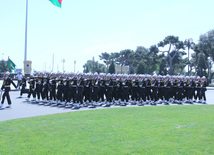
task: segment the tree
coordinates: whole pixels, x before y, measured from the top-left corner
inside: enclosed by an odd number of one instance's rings
[[[198,44],[200,51],[204,53],[206,57],[211,57],[212,60],[214,60],[214,30],[211,30],[204,34],[199,37],[199,42]]]
[[[214,30],[212,30],[208,31],[208,32],[204,34],[199,37],[199,41],[197,45],[198,49],[199,52],[197,53],[203,53],[205,58],[206,64],[208,64],[211,62],[209,61],[214,61]],[[208,75],[210,76],[209,79],[213,79],[212,78],[214,74],[214,73],[211,73],[211,65],[207,65],[208,67]]]
[[[189,38],[184,41],[184,45],[187,47],[188,51],[188,74],[189,76],[190,68],[190,59],[189,50],[192,49],[193,49],[193,48],[195,44],[196,43],[194,43],[192,38]]]
[[[0,63],[0,72],[5,72],[6,68],[6,64],[7,65],[5,61],[3,60],[1,60]]]
[[[133,54],[133,56],[131,56],[130,61],[134,62],[133,63],[133,66],[137,69],[135,69],[137,73],[141,71],[139,71],[139,67],[141,68],[143,64],[145,68],[145,69],[144,73],[149,74],[153,74],[154,72],[157,68],[157,64],[159,60],[157,59],[159,59],[157,54],[158,52],[158,48],[157,50],[156,46],[152,46],[148,49],[142,46],[138,46],[136,50]]]
[[[157,71],[159,67],[158,68],[158,63],[159,65],[161,60],[163,56],[164,55],[158,55],[159,51],[158,47],[156,45],[152,45],[149,49],[149,58],[151,59],[147,60],[147,68],[149,68],[149,72],[147,73],[152,74],[155,72],[157,72]]]
[[[166,61],[167,57],[163,57],[160,63],[159,68],[159,74],[162,75],[166,75],[167,73],[167,59]]]
[[[102,55],[99,55],[100,60],[104,60],[103,61],[106,65],[106,69],[107,67],[106,72],[108,72],[108,67],[111,62],[111,58],[109,53],[105,52],[103,53],[100,54]]]
[[[84,70],[83,71],[84,73],[93,72],[102,73],[100,72],[105,73],[106,72],[106,68],[104,64],[100,64],[98,61],[94,62],[93,60],[88,60],[86,64],[83,65]]]
[[[198,60],[197,65],[198,63],[196,70],[197,68],[197,75],[202,76],[206,76],[206,70],[208,65],[205,63],[203,62],[207,62],[206,59],[206,57],[204,53],[199,53],[198,56]]]
[[[173,60],[178,52],[182,49],[184,50],[185,49],[183,41],[179,41],[179,37],[173,36],[166,36],[164,40],[159,42],[158,44],[158,48],[159,47],[167,48],[165,47],[168,46],[168,50],[164,51],[159,50],[160,52],[167,53],[167,54],[169,61],[169,65],[170,69],[169,74],[172,75],[173,71],[172,65],[173,61]],[[169,54],[171,53],[174,52],[174,54],[173,55]]]
[[[128,60],[130,56],[130,55],[133,51],[129,49],[125,49],[125,50],[120,51],[119,55],[117,54],[114,55],[117,56],[116,61],[121,67],[121,74],[122,72],[122,66],[129,65]]]
[[[186,55],[186,52],[182,51],[179,51],[175,56],[172,62],[172,67],[173,69],[172,74],[177,74],[177,75],[185,73],[183,71],[186,66],[188,63],[188,58],[183,59],[183,56]],[[176,51],[173,51],[169,54],[174,55],[174,52]],[[169,61],[169,60],[168,56],[166,60]]]
[[[139,63],[138,67],[137,68],[137,74],[145,74],[146,73],[145,64],[143,63]]]
[[[114,74],[115,72],[115,66],[113,60],[109,67],[109,73]]]

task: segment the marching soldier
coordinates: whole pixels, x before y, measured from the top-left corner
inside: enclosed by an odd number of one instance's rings
[[[85,101],[88,105],[91,101],[92,89],[92,80],[89,76],[88,74],[87,77],[85,80],[84,93],[85,97]]]
[[[164,94],[163,90],[164,92],[163,87],[164,87],[163,78],[164,77],[160,76],[157,81],[158,83],[158,96],[159,102],[157,103],[161,104],[162,103],[164,99],[163,97],[164,95]]]
[[[178,101],[178,104],[182,104],[183,94],[183,89],[184,83],[181,76],[179,78],[178,76],[177,87],[177,92],[176,97]]]
[[[57,88],[57,103],[56,101],[57,105],[61,104],[63,95],[63,79],[59,78],[57,80],[57,85],[58,83]]]
[[[32,94],[33,98],[33,101],[36,101],[36,92],[34,91],[35,87],[35,82],[33,76],[31,75],[28,82],[29,84],[29,92],[26,100],[29,101],[29,100]]]
[[[50,104],[51,104],[55,103],[56,99],[56,79],[54,78],[56,78],[54,74],[50,79],[49,81],[50,87]]]
[[[165,78],[163,84],[164,82],[163,92],[164,90],[164,104],[168,104],[167,105],[169,104],[170,94],[169,96],[171,84],[169,78],[168,74]]]
[[[99,86],[98,99],[102,102],[104,102],[105,86],[105,81],[103,76],[102,74],[100,81],[98,82]]]
[[[99,89],[99,80],[97,76],[97,75],[96,73],[94,79],[92,79],[92,99],[94,102],[98,102],[99,101],[98,97]]]
[[[150,89],[151,89],[150,77],[148,74],[145,79],[146,85],[145,84],[146,90],[145,88],[146,92],[146,97],[147,99],[146,104],[148,104],[150,102],[151,98],[151,93]]]
[[[202,78],[201,89],[200,102],[201,102],[204,104],[206,104],[206,98],[205,91],[207,91],[206,87],[208,84],[207,85],[207,81],[204,75]],[[202,98],[203,98],[203,102],[202,102]]]
[[[189,77],[187,81],[186,88],[188,100],[186,103],[188,103],[192,104],[193,103],[192,98],[193,98],[194,90],[195,83],[193,81],[192,77]]]
[[[111,103],[113,99],[112,92],[113,94],[113,86],[114,82],[113,84],[113,78],[109,76],[111,75],[108,75],[109,78],[106,85],[106,96],[107,102]]]
[[[35,92],[36,92],[37,100],[36,102],[40,102],[40,96],[42,96],[42,91],[43,83],[42,78],[42,74],[40,73],[41,74],[37,74],[36,78],[35,76],[36,83],[36,87]]]
[[[42,95],[42,99],[44,103],[48,103],[49,101],[49,94],[48,96],[49,88],[49,77],[48,76],[44,76],[43,78],[43,82]]]
[[[1,88],[1,91],[3,91],[3,88],[5,90],[3,94],[2,99],[0,106],[0,108],[2,108],[4,103],[5,97],[7,97],[8,105],[6,108],[11,108],[11,104],[12,104],[9,93],[10,89],[11,91],[10,87],[11,83],[16,89],[17,87],[13,81],[9,76],[9,74],[7,71],[4,76],[4,79],[3,84]]]
[[[77,83],[77,78],[78,77],[74,76],[71,78],[70,85],[70,93],[71,97],[70,95],[71,101],[71,102],[76,103],[77,99],[76,95]]]
[[[151,100],[152,100],[150,104],[152,105],[156,105],[157,104],[158,96],[157,98],[158,92],[158,88],[157,90],[158,82],[156,80],[156,74],[155,77],[154,75],[150,81],[151,89]]]
[[[22,77],[20,85],[21,85],[20,97],[21,99],[22,95],[24,92],[26,88],[26,81],[27,81],[24,75],[22,75]]]
[[[128,104],[129,98],[129,88],[130,90],[129,86],[129,82],[127,78],[128,78],[126,74],[126,76],[124,80],[123,79],[122,88],[122,101],[124,106],[126,106],[127,102]]]
[[[136,101],[139,101],[139,80],[137,76],[135,76],[135,77],[132,81],[132,100],[134,100],[133,104],[136,104]]]
[[[77,87],[77,109],[80,105],[83,106],[83,98],[84,84],[84,79],[81,73],[79,76]]]

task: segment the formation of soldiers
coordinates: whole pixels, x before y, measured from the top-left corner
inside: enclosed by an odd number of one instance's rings
[[[104,106],[119,105],[124,106],[131,104],[142,106],[146,104],[154,105],[159,104],[180,104],[187,103],[191,104],[194,102],[206,104],[205,90],[206,91],[207,82],[205,77],[194,76],[171,76],[147,75],[125,74],[102,74],[93,73],[95,74],[88,73],[84,74],[80,73],[63,74],[45,73],[36,73],[35,75],[31,75],[28,79],[22,78],[22,84],[24,88],[27,81],[29,84],[29,89],[27,101],[29,101],[31,96],[33,97],[32,101],[37,102],[42,102],[48,104],[53,104],[57,105],[70,106],[74,108]]]

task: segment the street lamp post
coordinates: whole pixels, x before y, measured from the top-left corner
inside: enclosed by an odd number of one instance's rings
[[[64,72],[64,67],[65,59],[62,60],[63,66],[63,74]]]
[[[75,71],[76,59],[74,62],[74,74],[75,72]]]

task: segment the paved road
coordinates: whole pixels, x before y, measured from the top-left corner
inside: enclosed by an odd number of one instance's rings
[[[36,116],[52,114],[59,113],[71,112],[83,110],[89,110],[89,108],[82,108],[78,110],[72,110],[71,108],[57,107],[56,107],[41,105],[25,101],[27,95],[25,94],[24,93],[23,98],[18,98],[20,92],[18,91],[11,91],[10,94],[12,102],[12,108],[5,108],[7,105],[7,100],[4,104],[4,107],[0,109],[0,121],[3,121],[15,119],[28,117],[32,117]],[[214,90],[208,90],[206,93],[208,106],[209,105],[214,105]],[[100,109],[105,107],[99,107],[95,109]],[[127,107],[133,107],[132,105],[128,105]],[[119,106],[113,106],[110,108],[114,108]],[[198,104],[196,105],[200,105],[202,104]],[[162,105],[157,105],[160,106]]]

